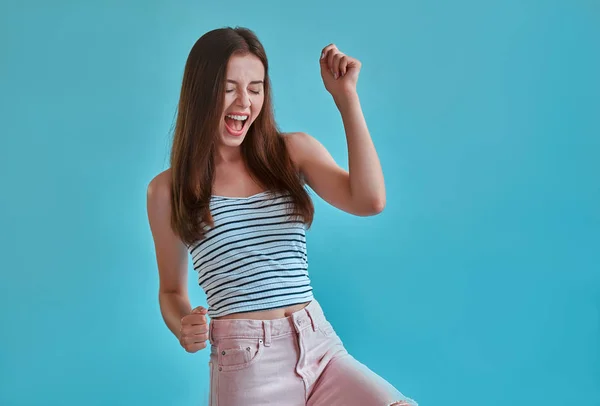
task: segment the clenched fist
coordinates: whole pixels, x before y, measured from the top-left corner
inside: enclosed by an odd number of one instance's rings
[[[335,44],[331,44],[322,49],[320,61],[321,75],[326,88],[334,98],[338,100],[349,95],[353,95],[356,91],[357,83],[360,71],[362,66],[360,61],[341,52]]]
[[[206,341],[208,340],[209,325],[208,324],[206,318],[207,309],[201,306],[194,309],[188,314],[181,319],[180,340],[179,338],[180,343],[185,350],[190,353],[194,353],[207,347]]]

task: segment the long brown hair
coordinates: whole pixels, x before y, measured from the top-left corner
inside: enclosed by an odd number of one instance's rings
[[[245,28],[222,28],[207,32],[198,39],[190,51],[184,70],[170,159],[172,181],[171,200],[172,213],[171,226],[187,246],[203,238],[206,226],[215,225],[209,208],[214,178],[214,158],[223,105],[227,63],[233,54],[253,54],[261,60],[265,68],[264,89],[264,103],[260,113],[250,128],[241,146],[242,156],[251,176],[269,191],[290,193],[293,202],[291,214],[300,217],[309,227],[312,222],[314,210],[313,204],[289,155],[282,135],[275,121],[271,97],[271,86],[268,74],[268,63],[265,50],[254,32]]]

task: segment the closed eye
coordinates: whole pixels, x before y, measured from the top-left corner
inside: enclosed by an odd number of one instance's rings
[[[249,90],[249,92],[256,95],[260,94],[260,91]],[[226,93],[231,93],[235,91],[235,89],[230,89],[226,90]]]

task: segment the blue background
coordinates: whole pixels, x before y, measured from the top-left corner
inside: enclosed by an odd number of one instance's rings
[[[247,25],[258,33],[270,57],[277,120],[284,131],[307,131],[321,141],[343,167],[348,155],[340,118],[320,79],[318,61],[321,48],[331,42],[364,63],[358,86],[365,113],[387,177],[388,203],[384,214],[369,219],[348,216],[316,199],[316,220],[309,234],[310,269],[315,292],[350,352],[422,405],[532,405],[555,404],[600,405],[600,52],[600,3],[594,0],[560,1],[317,1],[105,1],[55,1],[4,1],[0,9],[0,230],[0,404],[8,406],[34,405],[206,405],[208,352],[186,353],[163,324],[157,302],[158,275],[146,216],[145,197],[148,180],[168,166],[168,148],[184,63],[191,46],[202,33],[221,26]],[[190,297],[194,306],[206,304],[190,268]]]

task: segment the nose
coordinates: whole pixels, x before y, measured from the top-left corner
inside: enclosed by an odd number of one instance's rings
[[[247,91],[243,90],[238,93],[237,103],[240,107],[245,108],[251,107],[250,106],[251,102],[250,101],[250,96]]]

